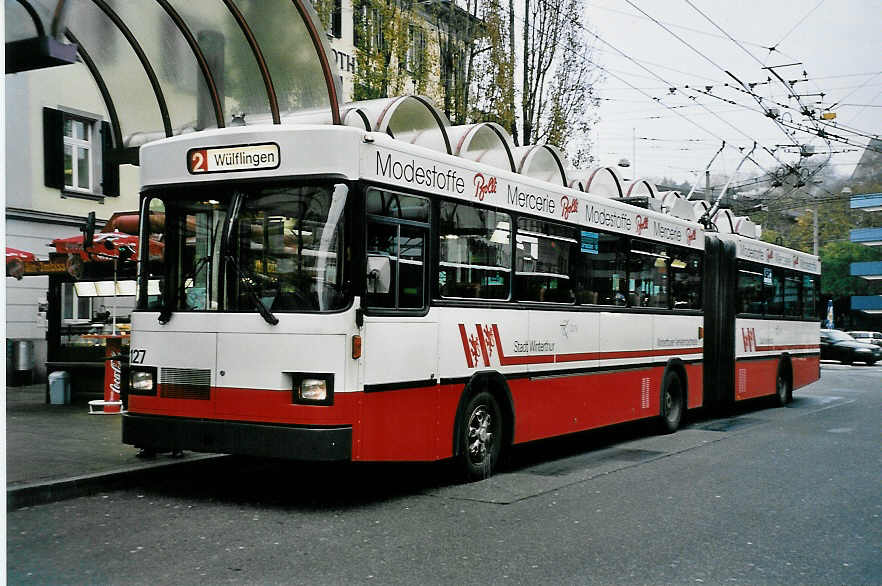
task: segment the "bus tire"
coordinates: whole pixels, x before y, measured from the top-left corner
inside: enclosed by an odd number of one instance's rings
[[[461,446],[457,459],[460,470],[467,481],[472,481],[488,478],[493,472],[499,460],[503,441],[503,428],[502,413],[497,401],[488,391],[482,391],[471,397],[462,413],[459,428]]]
[[[776,379],[776,393],[775,398],[778,406],[784,406],[792,400],[792,390],[789,378],[785,372],[783,367],[780,367]]]
[[[662,433],[673,433],[678,429],[682,419],[685,408],[685,390],[679,375],[671,369],[665,373],[662,383],[660,429]]]

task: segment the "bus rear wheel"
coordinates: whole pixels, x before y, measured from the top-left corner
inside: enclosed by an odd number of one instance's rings
[[[792,400],[792,393],[789,381],[783,373],[779,372],[776,379],[776,401],[779,406],[784,406]]]
[[[661,407],[661,417],[660,428],[663,433],[673,433],[679,428],[685,407],[685,395],[682,383],[679,376],[674,371],[670,371],[665,374],[662,382]]]
[[[465,408],[459,425],[460,443],[458,462],[466,480],[471,481],[487,478],[492,474],[499,460],[502,446],[502,415],[497,401],[489,392],[483,391],[471,398]]]

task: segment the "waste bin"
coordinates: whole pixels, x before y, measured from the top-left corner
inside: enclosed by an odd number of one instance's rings
[[[62,405],[70,403],[70,376],[68,372],[64,371],[57,371],[49,374],[48,378],[49,386],[50,404],[55,405]]]
[[[16,340],[14,343],[13,362],[14,372],[13,382],[14,386],[31,384],[33,380],[33,371],[35,359],[34,354],[34,344],[32,340]]]

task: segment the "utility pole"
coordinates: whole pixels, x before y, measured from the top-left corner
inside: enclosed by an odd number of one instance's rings
[[[635,181],[638,179],[636,161],[636,128],[632,127],[632,158],[633,176]]]
[[[710,171],[708,168],[705,172],[705,201],[711,202],[713,199],[710,184]]]
[[[818,257],[819,247],[819,233],[818,212],[817,204],[814,208],[810,208],[813,213],[813,255]]]

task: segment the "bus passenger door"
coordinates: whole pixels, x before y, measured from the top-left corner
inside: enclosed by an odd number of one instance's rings
[[[430,460],[439,458],[436,434],[430,432],[436,425],[438,397],[438,323],[428,311],[427,265],[429,226],[429,201],[423,198],[370,189],[366,192],[366,259],[365,292],[361,302],[365,312],[362,365],[364,395],[361,404],[361,424],[355,432],[356,451],[360,459],[381,460]]]

